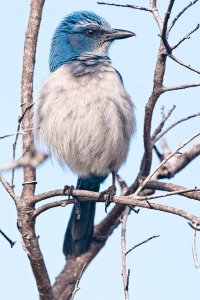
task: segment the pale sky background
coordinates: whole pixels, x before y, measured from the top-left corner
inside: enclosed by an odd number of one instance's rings
[[[95,0],[81,1],[46,0],[39,38],[34,83],[34,96],[48,73],[48,60],[50,41],[55,28],[65,15],[77,10],[91,10],[102,16],[110,22],[113,27],[134,31],[138,37],[116,42],[111,48],[110,53],[114,66],[121,73],[126,87],[136,106],[137,126],[137,132],[132,142],[130,153],[127,162],[120,170],[120,174],[128,184],[132,183],[138,171],[143,151],[142,137],[144,109],[152,88],[152,78],[159,40],[157,26],[150,13],[129,9],[98,5]],[[128,255],[127,267],[131,269],[130,286],[130,299],[144,300],[195,299],[200,292],[200,275],[194,267],[191,248],[191,238],[192,232],[185,219],[165,213],[142,209],[138,215],[132,213],[128,221],[127,238],[127,248],[153,235],[159,235],[161,237],[142,246]],[[2,81],[1,86],[0,136],[16,132],[17,119],[20,114],[20,86],[24,38],[29,12],[30,1],[14,1],[8,0],[1,3],[1,25],[0,29],[1,43],[1,52],[0,61]],[[18,241],[12,250],[6,241],[0,236],[1,253],[0,257],[1,281],[1,299],[33,300],[38,299],[38,294],[28,259],[22,248],[18,231],[16,227],[16,212],[14,204],[5,191],[0,186],[0,228],[7,233],[11,239]],[[90,265],[80,282],[80,290],[74,299],[78,300],[85,299],[92,300],[124,299],[121,272],[121,263],[120,232],[119,227],[111,237],[104,248]],[[64,265],[64,257],[62,253],[62,244],[70,209],[70,207],[52,209],[37,218],[37,233],[40,237],[40,244],[52,283]],[[153,126],[158,125],[161,119],[160,109],[163,104],[167,112],[175,103],[176,109],[168,122],[168,125],[183,117],[200,111],[199,97],[200,87],[168,93],[162,96],[155,109]],[[72,185],[76,183],[76,177],[68,169],[64,171],[54,162],[49,159],[38,170],[38,178],[37,192],[41,192],[61,188],[66,184]],[[200,69],[200,34],[198,30],[191,39],[180,46],[175,53],[179,58]],[[196,26],[199,22],[200,2],[184,15],[173,30],[170,40],[172,44]],[[171,85],[199,81],[199,75],[169,61],[167,67],[165,83]],[[199,117],[185,123],[172,130],[166,137],[171,149],[199,131]],[[199,172],[200,166],[200,158],[194,161],[171,181],[186,187],[200,186]],[[187,210],[199,216],[200,210],[199,202],[177,196],[160,200],[160,202]],[[0,140],[1,155],[0,160],[0,166],[9,163],[12,158],[12,145],[14,137]],[[177,0],[173,12],[174,17],[189,1]],[[104,205],[98,204],[96,222],[100,221],[105,216]],[[16,193],[20,193],[22,180],[21,171],[16,171]],[[161,14],[167,8],[168,0],[160,1]],[[130,3],[148,5],[148,1],[135,1]],[[197,238],[197,250],[200,256],[200,240]],[[111,177],[105,183],[103,188],[110,186]],[[21,147],[19,142],[17,156],[21,155]],[[7,180],[11,179],[11,173],[5,173]]]

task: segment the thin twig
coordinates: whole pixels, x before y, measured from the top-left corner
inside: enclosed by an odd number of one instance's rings
[[[23,119],[27,112],[31,109],[34,104],[32,102],[31,104],[27,106],[25,110],[23,111],[21,116],[19,118],[18,116],[18,121],[17,132],[15,136],[15,139],[13,145],[13,151],[12,160],[15,161],[16,157],[16,149],[19,136],[20,133],[19,133]],[[11,185],[14,191],[14,181],[15,169],[12,169],[11,184]],[[27,128],[26,130],[23,130],[23,132],[29,131],[31,129]]]
[[[24,157],[7,165],[3,166],[0,166],[0,170],[1,172],[5,171],[14,170],[18,168],[24,167],[28,166],[36,168],[34,167],[36,167],[44,161],[47,157],[47,155],[42,152],[36,152],[34,156],[30,157]]]
[[[116,177],[120,187],[121,191],[121,195],[125,195],[128,189],[128,187],[126,183],[119,175],[118,173],[116,176]]]
[[[17,127],[17,132],[16,133],[12,133],[1,136],[0,135],[0,139],[4,139],[10,137],[19,135],[23,135],[27,133],[29,131],[35,130],[37,128],[31,128],[24,130],[20,131],[19,132]]]
[[[150,181],[147,183],[145,188],[153,190],[158,190],[171,192],[176,191],[174,192],[180,191],[185,189],[186,190],[183,186],[177,185],[178,184],[169,183],[158,181],[152,180],[154,181]],[[190,192],[182,193],[180,195],[190,199],[200,201],[200,191],[199,193],[197,189],[194,189],[194,190]]]
[[[128,207],[126,207],[121,223],[122,223],[121,234],[121,251],[122,269],[122,274],[124,289],[124,294],[125,300],[128,300],[129,298],[129,292],[128,294],[129,288],[129,283],[128,285],[129,280],[129,276],[127,275],[126,264],[126,229],[128,216],[130,212],[130,208]],[[129,274],[130,276],[130,272],[129,270]]]
[[[154,18],[158,25],[160,32],[161,34],[163,27],[163,20],[162,20],[157,7],[157,0],[150,0],[150,4],[149,6]]]
[[[175,2],[175,0],[170,0],[169,3],[167,10],[165,14],[161,36],[163,43],[167,51],[167,53],[171,53],[172,50],[168,42],[168,36],[167,31],[168,23],[171,13],[173,6]]]
[[[197,26],[187,34],[181,39],[180,39],[178,43],[176,43],[173,47],[172,45],[171,50],[174,50],[175,49],[182,43],[187,39],[190,39],[190,36],[200,28],[200,24],[197,24]]]
[[[150,12],[152,11],[148,8],[140,6],[127,4],[123,5],[125,4],[108,3],[104,2],[97,2],[97,4],[102,5],[114,6],[119,7],[123,7],[136,9]]]
[[[196,0],[192,2],[191,2],[178,13],[178,14],[173,20],[170,26],[169,25],[168,33],[169,35],[169,31],[170,32],[177,21],[186,10],[199,1],[200,0]]]
[[[196,231],[197,231],[196,229],[197,225],[195,224],[191,224],[193,225],[192,238],[192,250],[193,258],[195,266],[200,273],[200,267],[197,254],[196,247]]]
[[[200,74],[200,70],[196,69],[197,68],[191,67],[191,66],[184,63],[180,60],[175,57],[174,55],[170,54],[168,54],[169,57],[177,63],[190,70],[198,74]]]
[[[17,133],[16,133],[14,142],[12,146],[13,147],[13,151],[12,160],[15,161],[16,157],[16,151],[17,143],[19,135],[19,133],[21,125],[21,119],[19,116],[18,118]],[[14,191],[14,177],[15,173],[13,168],[11,178],[11,186]]]
[[[5,189],[14,201],[16,205],[16,203],[17,203],[19,199],[15,194],[11,186],[5,179],[0,172],[0,181],[4,187]]]
[[[78,278],[77,279],[74,290],[72,294],[72,296],[70,300],[73,300],[75,296],[75,295],[80,289],[79,284],[84,271],[85,271],[86,266],[86,262],[83,266]]]
[[[192,192],[199,192],[200,190],[195,187],[196,188],[189,189],[185,189],[169,192],[157,195],[143,196],[137,196],[135,197],[133,193],[133,197],[138,200],[144,201],[145,200],[149,200],[158,199],[171,196],[176,195],[186,194]],[[132,195],[130,195],[128,197],[132,198]]]
[[[193,83],[189,83],[180,85],[171,86],[167,86],[165,87],[164,85],[163,90],[164,92],[168,91],[172,91],[177,90],[185,89],[193,87],[198,87],[200,86],[200,82],[191,82]]]
[[[192,115],[191,115],[181,119],[176,122],[172,124],[158,135],[155,139],[154,142],[155,143],[168,132],[177,125],[192,118],[194,118],[200,116],[200,112],[197,113]]]
[[[138,195],[140,192],[144,187],[147,181],[148,182],[152,177],[164,164],[176,154],[180,151],[179,150],[183,148],[193,140],[197,137],[200,136],[200,132],[199,132],[193,136],[193,137],[189,139],[185,142],[181,144],[172,152],[157,166],[155,170],[146,177],[144,181],[140,184],[138,188],[134,194],[134,195]]]
[[[161,236],[159,235],[156,235],[152,236],[145,240],[139,243],[132,247],[128,250],[127,250],[125,254],[127,255],[128,254],[136,248],[146,243],[155,238],[157,238]]]

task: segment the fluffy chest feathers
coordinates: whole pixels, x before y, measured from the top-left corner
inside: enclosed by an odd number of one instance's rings
[[[47,147],[60,162],[66,164],[74,171],[80,175],[85,176],[92,174],[97,175],[104,175],[119,168],[126,158],[129,146],[130,139],[135,127],[135,123],[133,107],[129,96],[125,90],[117,72],[109,65],[103,65],[95,69],[94,66],[87,66],[83,75],[78,65],[75,69],[72,64],[65,64],[49,75],[46,81],[41,88],[36,104],[34,120],[39,142]]]

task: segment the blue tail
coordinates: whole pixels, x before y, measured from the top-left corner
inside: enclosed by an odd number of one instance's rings
[[[80,202],[80,219],[78,220],[76,219],[75,210],[75,206],[73,208],[68,225],[64,238],[63,251],[66,257],[71,256],[75,257],[79,256],[88,250],[90,246],[92,238],[93,232],[94,223],[95,209],[96,203],[87,201],[85,202]],[[87,190],[92,191],[98,192],[100,188],[100,184],[105,180],[107,176],[98,177],[92,176],[90,177],[78,178],[77,185],[77,189]]]

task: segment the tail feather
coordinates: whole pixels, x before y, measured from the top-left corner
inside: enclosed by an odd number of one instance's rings
[[[96,203],[87,201],[85,202],[80,202],[80,219],[77,221],[75,211],[75,205],[73,208],[64,238],[63,251],[66,257],[71,256],[75,257],[79,256],[88,250],[90,246],[92,238],[93,232],[95,212]],[[94,191],[98,192],[100,188],[100,184],[104,181],[107,176],[98,177],[92,176],[93,177],[78,178],[77,185],[77,189],[87,190]]]

